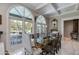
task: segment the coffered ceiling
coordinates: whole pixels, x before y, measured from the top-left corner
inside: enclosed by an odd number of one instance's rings
[[[73,3],[21,3],[24,5],[28,7],[32,10],[35,11],[40,14],[45,16],[49,16],[60,15],[73,11],[78,10],[79,8],[79,4],[75,3],[77,4]]]

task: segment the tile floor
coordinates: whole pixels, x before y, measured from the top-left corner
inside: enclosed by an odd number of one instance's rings
[[[58,53],[57,55],[79,55],[79,41],[72,40],[69,38],[63,38],[65,39],[61,41],[61,48]]]

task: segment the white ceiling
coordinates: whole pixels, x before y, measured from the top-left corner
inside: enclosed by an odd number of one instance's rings
[[[79,8],[78,4],[72,3],[24,3],[22,4],[28,7],[32,10],[37,12],[42,15],[48,16],[52,16],[57,15],[71,11],[73,11],[77,9],[79,9]]]
[[[58,3],[56,4],[58,8],[62,8],[73,4],[74,3]]]

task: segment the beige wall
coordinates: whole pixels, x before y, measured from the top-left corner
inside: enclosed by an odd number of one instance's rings
[[[73,21],[71,20],[69,21],[64,21],[64,35],[66,38],[70,38],[70,34],[73,30]]]

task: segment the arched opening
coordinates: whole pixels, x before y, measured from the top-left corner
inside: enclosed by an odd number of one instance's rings
[[[25,47],[29,44],[30,45],[28,48],[29,51],[31,49],[29,47],[31,47],[31,45],[32,44],[28,43],[27,42],[29,42],[31,41],[27,39],[30,37],[26,37],[32,33],[32,21],[33,17],[32,14],[30,10],[22,6],[16,6],[12,8],[11,8],[9,12],[9,36],[10,42],[9,42],[11,46],[9,46],[13,49],[18,49],[19,47],[23,47],[23,44],[24,45],[25,45],[24,48]],[[27,44],[24,44],[24,41],[25,43]],[[28,34],[28,35],[27,36],[27,34]],[[25,41],[26,41],[28,41],[26,42]]]
[[[43,43],[43,37],[45,37],[47,32],[47,28],[46,21],[44,16],[41,15],[37,17],[36,22],[36,28],[37,36],[37,40],[35,40],[39,43]]]

